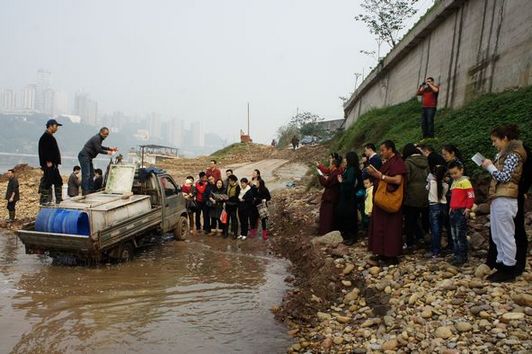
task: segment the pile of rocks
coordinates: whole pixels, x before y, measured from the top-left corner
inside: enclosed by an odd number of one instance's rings
[[[273,242],[286,248],[295,243],[300,249],[312,248],[313,252],[304,251],[308,257],[319,257],[323,263],[310,259],[294,261],[294,289],[276,310],[289,326],[289,334],[295,338],[288,352],[364,353],[368,352],[401,353],[420,352],[443,353],[484,352],[525,353],[532,351],[532,289],[529,284],[532,279],[532,274],[529,270],[512,283],[494,284],[484,279],[493,271],[483,264],[487,237],[487,217],[479,214],[472,222],[473,247],[469,263],[457,269],[442,259],[437,261],[424,257],[423,252],[403,256],[398,266],[382,266],[371,260],[365,238],[352,247],[347,247],[340,243],[342,237],[336,232],[320,237],[311,238],[316,226],[308,224],[319,205],[318,192],[297,191],[283,192],[276,216],[287,218],[292,225],[289,236],[279,231],[275,236],[279,238],[291,238],[298,241],[290,243],[272,238]],[[300,277],[314,272],[322,273],[323,286],[328,292],[317,292],[317,283],[309,290],[307,282]],[[305,298],[298,303],[309,310],[294,309],[290,294]],[[298,272],[298,264],[319,264],[317,269]],[[283,255],[294,258],[297,251],[284,250]]]

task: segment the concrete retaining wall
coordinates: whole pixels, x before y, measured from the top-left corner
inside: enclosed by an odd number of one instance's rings
[[[510,88],[529,86],[532,82],[532,0],[440,0],[366,78],[344,105],[344,110],[347,127],[354,123],[359,116],[373,108],[378,108],[403,102],[415,96],[418,87],[425,77],[431,76],[440,84],[439,107],[458,107],[484,93],[501,91]]]

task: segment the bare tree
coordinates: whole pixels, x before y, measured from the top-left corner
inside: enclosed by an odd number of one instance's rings
[[[406,20],[413,16],[417,11],[414,6],[419,0],[363,0],[361,4],[364,13],[355,16],[355,20],[363,22],[368,26],[370,33],[374,34],[378,40],[383,41],[393,48],[398,42],[398,37],[399,33],[405,26]],[[380,52],[380,44],[379,49]]]

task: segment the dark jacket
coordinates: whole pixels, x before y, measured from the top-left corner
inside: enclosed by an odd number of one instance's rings
[[[368,168],[370,164],[371,165],[378,171],[379,171],[382,165],[382,161],[379,155],[377,154],[376,154],[367,160]],[[361,179],[363,180],[369,177],[370,176],[368,172],[367,173],[367,168],[364,168],[363,172],[362,170],[362,175]]]
[[[5,199],[9,200],[12,194],[15,193],[13,200],[15,202],[19,201],[20,197],[19,190],[19,183],[16,177],[13,177],[9,179],[6,192]]]
[[[52,134],[47,131],[45,131],[39,140],[38,146],[39,158],[40,166],[44,168],[47,162],[51,162],[55,166],[61,165],[61,157],[59,149],[57,142],[55,138]]]
[[[428,172],[428,162],[426,157],[420,154],[416,154],[408,157],[405,162],[407,172],[406,187],[406,196],[404,205],[414,207],[424,207],[428,206],[428,192],[426,187]]]
[[[264,200],[269,201],[271,200],[271,195],[267,187],[262,188],[256,187],[258,188],[252,188],[253,195],[254,199],[253,204],[257,206],[261,204],[263,199]]]
[[[101,176],[96,176],[94,179],[94,181],[93,186],[95,191],[100,190],[102,188],[103,182],[103,177]]]
[[[85,144],[83,148],[80,153],[82,155],[87,156],[92,159],[93,159],[99,154],[107,154],[107,153],[110,149],[110,148],[102,145],[103,140],[102,136],[98,133],[89,139]]]
[[[73,172],[69,177],[68,182],[68,186],[67,193],[69,197],[74,197],[79,195],[80,186],[81,184],[80,180],[77,175]]]

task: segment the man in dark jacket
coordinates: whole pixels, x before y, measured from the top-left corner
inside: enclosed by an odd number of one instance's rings
[[[13,169],[9,169],[7,174],[8,178],[8,183],[5,198],[7,201],[7,207],[9,214],[8,222],[11,222],[15,221],[15,209],[17,201],[19,201],[20,197],[19,192],[19,184],[17,179],[15,175],[15,171]]]
[[[53,135],[57,132],[59,126],[63,126],[54,119],[49,119],[46,124],[46,130],[41,137],[38,144],[39,159],[41,168],[43,171],[43,175],[40,181],[39,192],[41,194],[40,203],[42,206],[51,202],[51,189],[54,185],[54,189],[56,202],[58,205],[62,200],[62,179],[59,170],[59,166],[61,163],[61,156],[57,142]]]
[[[71,175],[69,176],[67,193],[70,198],[74,197],[79,195],[80,187],[81,186],[80,175],[81,170],[80,166],[75,166]]]
[[[94,172],[93,159],[99,154],[106,154],[110,155],[119,150],[115,147],[107,147],[102,145],[103,140],[109,135],[109,129],[105,127],[101,127],[99,133],[90,138],[85,144],[83,148],[78,155],[78,159],[80,163],[82,174],[82,181],[81,185],[82,189],[82,194],[86,195],[94,191]]]
[[[101,189],[103,185],[103,172],[100,168],[94,170],[95,174],[93,184],[94,191],[97,191]]]

